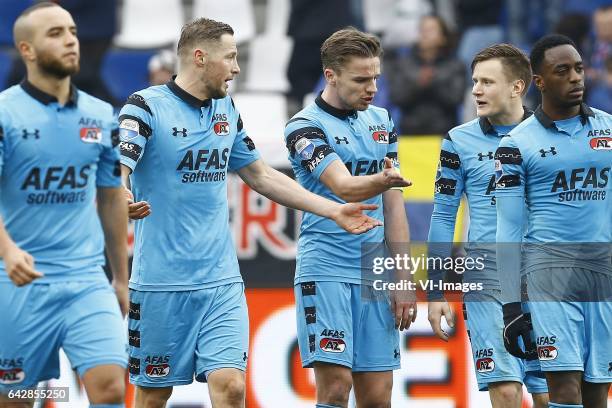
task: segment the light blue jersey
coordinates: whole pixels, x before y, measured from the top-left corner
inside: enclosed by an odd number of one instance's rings
[[[320,181],[321,174],[335,160],[341,160],[353,176],[372,175],[382,170],[385,156],[392,159],[396,168],[400,168],[397,159],[397,137],[392,120],[385,109],[371,106],[364,111],[346,111],[335,108],[328,104],[319,96],[316,101],[299,112],[289,121],[285,129],[285,138],[291,164],[298,182],[309,191],[337,202],[345,203]],[[298,249],[295,283],[311,281],[334,281],[362,284],[361,268],[362,244],[382,244],[384,240],[384,229],[380,226],[360,235],[350,235],[340,228],[332,220],[310,213],[304,213],[301,225]],[[368,215],[383,222],[383,206],[382,193],[363,202],[379,205],[378,209],[371,211]]]
[[[35,268],[46,276],[33,282],[35,284],[72,280],[77,276],[79,280],[107,280],[101,268],[104,263],[104,237],[96,209],[96,188],[101,187],[120,187],[120,174],[117,130],[111,105],[72,87],[70,99],[65,106],[59,105],[56,98],[43,92],[25,80],[19,85],[14,86],[0,93],[0,213],[9,234],[18,246],[32,255],[35,260]],[[0,260],[0,283],[10,281]]]
[[[237,170],[257,160],[259,156],[252,141],[246,134],[239,114],[230,97],[201,101],[189,94],[172,81],[165,85],[151,87],[130,96],[120,113],[121,163],[132,169],[131,186],[136,201],[148,201],[153,213],[135,223],[135,245],[130,288],[142,291],[169,291],[203,289],[242,281],[228,223],[227,184],[227,170]]]
[[[432,256],[445,257],[450,256],[450,244],[453,240],[456,214],[462,197],[465,193],[468,203],[470,220],[467,250],[478,251],[478,255],[486,256],[485,261],[486,268],[481,271],[474,269],[465,273],[464,282],[482,282],[485,289],[500,289],[496,270],[494,245],[487,245],[495,242],[496,224],[494,154],[502,137],[516,126],[493,126],[484,116],[451,129],[442,142],[438,172],[435,184],[434,207],[428,240]],[[430,279],[436,281],[442,278],[441,271],[430,271]],[[525,118],[532,114],[525,109]],[[441,295],[441,291],[434,291],[436,295]]]
[[[612,162],[612,116],[604,112],[582,105],[578,116],[563,121],[553,121],[539,108],[532,117],[524,121],[502,140],[496,154],[496,193],[498,197],[498,225],[497,242],[502,243],[527,242],[522,268],[524,273],[553,266],[583,268],[603,273],[612,274],[609,250],[609,244],[612,240],[612,185],[609,181]],[[516,271],[520,270],[520,256],[505,256],[500,266],[510,276],[514,276],[513,282],[508,289],[517,299],[518,289]],[[524,236],[519,220],[522,216],[523,207],[515,203],[526,200],[529,227]],[[565,251],[563,245],[569,243],[600,243],[581,247],[579,251],[573,250]]]

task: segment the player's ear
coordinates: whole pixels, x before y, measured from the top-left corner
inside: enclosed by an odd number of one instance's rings
[[[17,46],[18,50],[24,61],[34,61],[36,57],[36,53],[32,44],[26,41],[20,41]]]
[[[538,74],[534,74],[533,77],[533,82],[540,92],[542,92],[544,89],[544,82],[543,78],[539,75]]]
[[[202,67],[207,64],[206,63],[208,58],[208,53],[201,49],[197,48],[196,48],[193,53],[194,58],[194,62],[197,67]]]
[[[327,83],[333,86],[337,85],[336,84],[336,74],[334,70],[330,68],[325,68],[324,71],[324,76]]]
[[[514,81],[513,85],[512,94],[513,97],[521,97],[523,94],[525,90],[525,84],[523,80],[519,79]]]

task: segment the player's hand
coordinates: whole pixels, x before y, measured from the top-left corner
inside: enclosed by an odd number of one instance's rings
[[[391,293],[391,310],[394,316],[395,326],[399,331],[408,330],[410,326],[415,320],[417,316],[417,306],[415,293],[411,290],[393,290]]]
[[[448,341],[449,337],[448,333],[441,329],[441,324],[442,315],[444,317],[449,327],[454,328],[455,323],[454,320],[454,316],[450,307],[446,299],[443,298],[438,300],[433,300],[428,303],[428,320],[433,330],[437,337],[444,341]]]
[[[141,219],[151,214],[151,207],[149,203],[145,201],[134,202],[134,198],[132,192],[124,186],[124,190],[128,204],[128,215],[130,219]]]
[[[363,213],[363,211],[377,209],[378,205],[373,204],[353,203],[347,203],[339,206],[337,212],[331,217],[336,223],[339,226],[348,232],[354,234],[360,234],[368,231],[375,227],[382,226],[382,222]]]
[[[128,287],[126,283],[118,283],[117,281],[113,281],[112,283],[119,305],[122,315],[122,317],[125,317],[129,310],[129,291]]]
[[[412,182],[403,178],[395,169],[392,160],[385,156],[383,170],[380,174],[382,178],[382,184],[388,188],[408,187],[412,185]]]
[[[7,274],[13,283],[17,286],[22,286],[27,284],[36,279],[43,277],[44,275],[34,269],[34,258],[27,252],[22,250],[13,244],[3,253],[3,258]]]
[[[521,306],[521,302],[512,302],[502,306],[504,322],[504,328],[503,335],[505,348],[510,354],[516,357],[528,360],[533,360],[537,359],[537,351],[536,346],[531,338],[532,326],[531,317],[530,313],[523,313]],[[519,344],[519,338],[523,338],[523,343],[525,347],[525,351],[522,350]]]

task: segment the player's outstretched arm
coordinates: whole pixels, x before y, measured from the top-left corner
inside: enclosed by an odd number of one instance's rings
[[[434,208],[431,219],[428,237],[428,257],[435,259],[445,258],[451,255],[453,237],[458,206],[436,202]],[[454,317],[451,309],[445,298],[442,290],[438,288],[437,283],[444,278],[443,270],[437,268],[435,261],[428,270],[428,280],[432,281],[436,284],[435,289],[428,290],[428,320],[436,336],[442,340],[448,341],[449,335],[441,328],[441,322],[443,315],[449,327],[454,328]]]
[[[340,160],[334,160],[322,173],[320,179],[335,195],[347,202],[356,202],[368,199],[384,192],[392,188],[400,188],[412,185],[411,181],[404,179],[394,167],[391,159],[385,157],[383,170],[376,174],[364,176],[352,176]]]
[[[98,212],[105,237],[105,244],[110,266],[113,276],[113,286],[115,290],[123,316],[127,313],[129,307],[128,294],[128,270],[127,239],[127,207],[124,194],[123,187],[98,187],[97,192],[97,196]]]
[[[394,258],[399,255],[401,257],[410,256],[409,239],[409,229],[402,192],[397,190],[391,190],[383,193],[383,202],[385,233],[385,238],[390,254]],[[408,329],[415,320],[417,313],[416,296],[415,291],[408,289],[404,290],[395,290],[391,292],[391,310],[394,316],[395,325],[400,331]],[[402,269],[396,271],[395,281],[398,282],[408,280],[412,281],[413,277],[413,271]]]
[[[34,258],[27,252],[20,249],[11,238],[6,230],[2,219],[0,219],[0,256],[3,260],[5,265],[5,269],[9,277],[14,284],[18,286],[22,286],[27,284],[38,278],[40,278],[44,275],[34,269]]]
[[[378,226],[382,226],[382,222],[366,215],[362,211],[377,209],[376,205],[357,203],[350,203],[342,205],[312,193],[302,187],[289,177],[265,164],[263,160],[259,159],[237,171],[240,177],[254,190],[272,200],[285,206],[309,212],[332,219],[342,228],[351,233],[359,234]]]
[[[151,207],[149,203],[145,201],[134,202],[134,197],[130,189],[130,185],[129,176],[131,172],[130,168],[122,164],[121,167],[121,175],[125,198],[128,203],[128,214],[129,218],[134,220],[143,218],[151,214]]]

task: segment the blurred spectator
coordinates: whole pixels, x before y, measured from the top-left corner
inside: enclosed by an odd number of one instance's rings
[[[507,22],[507,38],[509,42],[524,50],[529,49],[532,44],[544,35],[549,33],[558,23],[564,10],[564,3],[568,0],[511,0],[506,2]],[[580,11],[581,15],[586,13]]]
[[[400,131],[404,134],[442,134],[457,124],[457,109],[462,99],[466,83],[465,66],[453,54],[454,49],[451,35],[444,21],[439,16],[426,16],[421,19],[417,44],[409,55],[390,55],[385,61],[385,72],[387,77],[391,102],[399,107],[401,111]]]
[[[588,97],[588,104],[596,108],[603,110],[609,113],[612,113],[612,55],[609,55],[605,62],[605,71],[602,77],[590,90]]]
[[[461,38],[458,49],[457,54],[466,67],[471,66],[472,58],[481,50],[489,46],[503,41],[504,34],[500,22],[501,13],[505,2],[500,0],[457,0],[457,16],[461,32]],[[469,80],[468,76],[465,80]]]
[[[580,13],[572,13],[563,15],[555,27],[553,32],[564,35],[572,39],[577,46],[578,50],[581,55],[587,55],[590,40],[591,26],[590,16]]]
[[[73,15],[77,28],[77,34],[80,44],[80,72],[73,77],[73,81],[78,88],[94,96],[111,103],[115,102],[100,76],[100,72],[104,56],[111,45],[116,29],[116,21],[117,5],[116,0],[54,0]],[[18,56],[14,61],[7,82],[8,86],[19,83],[25,75],[25,66]]]
[[[289,110],[297,110],[301,109],[304,96],[313,90],[322,72],[320,53],[320,48],[324,40],[337,30],[350,25],[356,25],[362,18],[355,18],[352,14],[354,0],[335,0],[330,2],[325,0],[291,0],[291,8],[289,22],[288,35],[293,39],[293,48],[288,67],[287,75],[291,88],[288,95]]]
[[[593,21],[595,36],[593,51],[590,61],[589,79],[594,81],[605,80],[605,66],[606,62],[612,54],[612,5],[605,5],[596,10],[593,17]]]
[[[165,49],[160,51],[151,58],[148,63],[149,81],[151,86],[158,85],[162,85],[170,81],[176,72],[177,58],[175,52]]]

